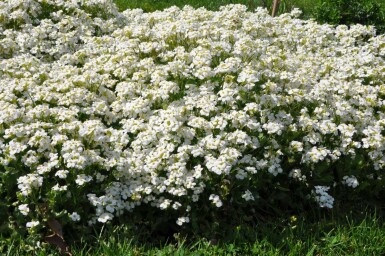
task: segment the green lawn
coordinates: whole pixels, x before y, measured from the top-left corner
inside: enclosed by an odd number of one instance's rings
[[[76,255],[130,255],[235,255],[329,255],[333,256],[338,255],[381,255],[385,250],[385,225],[372,215],[358,222],[352,218],[348,218],[343,221],[322,220],[311,222],[301,219],[281,220],[281,223],[262,224],[254,228],[255,238],[253,242],[247,241],[241,236],[251,231],[243,232],[243,230],[235,231],[233,236],[233,240],[220,242],[218,244],[212,245],[207,238],[191,242],[186,242],[182,239],[177,239],[174,243],[162,246],[153,246],[147,247],[134,242],[130,242],[126,237],[115,235],[106,239],[101,239],[97,246],[91,249],[76,249]]]
[[[174,255],[263,255],[332,255],[382,255],[385,250],[385,223],[374,215],[367,216],[364,214],[360,216],[351,216],[337,220],[326,218],[311,221],[297,217],[287,218],[278,218],[273,222],[264,222],[254,227],[243,228],[236,228],[230,239],[218,242],[209,238],[194,238],[187,241],[181,236],[173,236],[169,241],[156,244],[156,241],[147,242],[137,241],[137,233],[125,227],[117,228],[107,228],[99,234],[95,234],[85,242],[71,243],[73,256],[100,255],[108,256],[151,255],[163,256]],[[6,248],[0,248],[1,255],[25,255],[19,244],[9,244]],[[43,256],[50,255],[60,255],[54,248],[31,250],[31,255]],[[247,239],[246,236],[254,236],[253,240]]]

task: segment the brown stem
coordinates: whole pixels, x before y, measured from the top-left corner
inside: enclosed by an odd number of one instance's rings
[[[281,0],[273,0],[272,15],[272,17],[275,17],[279,9],[280,1]]]

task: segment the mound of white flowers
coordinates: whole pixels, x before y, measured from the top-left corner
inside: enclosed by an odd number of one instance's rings
[[[362,183],[375,179],[385,167],[385,100],[385,36],[376,36],[374,28],[358,25],[333,27],[295,18],[299,10],[273,18],[262,8],[249,13],[243,5],[226,5],[216,12],[186,6],[182,9],[175,7],[152,13],[145,13],[138,9],[121,12],[107,0],[9,0],[0,3],[0,171],[3,179],[0,193],[5,193],[7,182],[14,183],[15,195],[7,191],[6,202],[15,213],[21,215],[28,228],[39,226],[45,214],[53,214],[57,217],[74,221],[105,222],[145,204],[162,209],[178,212],[177,224],[189,223],[189,212],[200,204],[212,204],[215,209],[232,200],[258,203],[260,186],[266,182],[272,182],[284,189],[290,183],[308,190],[308,195],[322,207],[333,207],[333,187],[339,184],[347,190],[358,189]]]

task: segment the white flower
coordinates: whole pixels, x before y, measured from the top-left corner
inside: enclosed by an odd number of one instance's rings
[[[312,162],[316,163],[320,161],[323,161],[327,156],[330,152],[330,150],[323,148],[312,147],[311,150],[306,153],[306,158]]]
[[[302,143],[298,141],[293,141],[289,143],[291,144],[290,145],[291,149],[295,151],[295,152],[299,152],[303,151],[303,143]]]
[[[182,205],[181,203],[177,202],[175,202],[172,206],[172,208],[176,210],[180,208]]]
[[[115,208],[111,205],[107,205],[106,208],[107,211],[111,213],[114,213],[115,212]]]
[[[248,175],[243,169],[237,169],[237,174],[234,176],[238,179],[241,180],[245,179]]]
[[[190,220],[189,217],[179,217],[176,222],[179,226],[181,226],[185,223],[189,223]]]
[[[80,221],[81,217],[80,216],[77,212],[74,212],[68,216],[72,219],[71,220],[75,222]]]
[[[18,181],[18,187],[21,191],[24,196],[28,196],[32,191],[33,188],[38,188],[42,186],[43,182],[43,177],[40,176],[36,174],[27,174],[27,175],[19,177],[17,181]]]
[[[284,127],[281,123],[274,122],[270,122],[262,125],[264,126],[262,126],[266,131],[267,129],[268,134],[276,134],[281,135]]]
[[[21,204],[23,205],[19,205],[18,208],[21,213],[26,216],[30,211],[30,210],[27,204]]]
[[[192,200],[193,202],[197,202],[199,199],[199,195],[195,194],[193,195],[192,196]]]
[[[39,225],[41,223],[38,221],[30,221],[32,222],[27,222],[26,225],[27,228],[31,228],[31,229]]]
[[[56,176],[62,179],[68,178],[67,177],[67,176],[69,172],[68,170],[58,170],[55,175]]]
[[[352,175],[350,176],[344,176],[343,179],[342,183],[345,184],[350,187],[355,188],[359,185],[359,183],[356,177]]]
[[[244,194],[242,196],[243,199],[245,199],[245,201],[254,201],[255,199],[251,192],[248,190],[246,190]]]
[[[109,221],[110,220],[112,220],[113,216],[111,213],[104,213],[100,215],[97,220],[100,222],[105,223]]]
[[[91,181],[92,179],[92,177],[90,176],[86,176],[88,175],[80,174],[82,175],[77,175],[77,177],[75,181],[75,183],[79,185],[80,186]]]
[[[66,186],[68,185],[59,186],[61,185],[57,184],[51,188],[53,189],[51,190],[56,191],[66,191],[68,187]]]
[[[96,181],[98,182],[102,182],[106,179],[106,175],[103,175],[99,173],[97,173],[96,176]]]
[[[304,174],[303,176],[300,169],[294,169],[292,170],[291,170],[288,176],[291,178],[292,178],[299,181],[306,181],[306,177]]]
[[[320,207],[333,208],[334,198],[327,193],[327,192],[330,188],[331,187],[323,186],[315,186],[316,201],[319,203]]]
[[[209,196],[209,200],[211,200],[214,205],[215,203],[215,206],[219,208],[219,206],[220,208],[223,204],[218,195],[212,194]]]

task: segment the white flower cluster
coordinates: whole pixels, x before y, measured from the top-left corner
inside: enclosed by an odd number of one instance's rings
[[[254,201],[255,199],[252,193],[248,190],[246,190],[244,194],[243,193],[242,198],[246,201]]]
[[[27,204],[22,204],[18,206],[18,211],[19,209],[20,213],[26,216],[30,211],[30,210]]]
[[[288,176],[291,178],[292,178],[299,181],[306,181],[306,177],[304,174],[303,176],[300,169],[294,169],[292,170],[291,170]]]
[[[356,177],[352,175],[353,176],[344,176],[342,182],[344,184],[348,186],[349,187],[356,188],[359,184],[359,183]]]
[[[90,222],[105,222],[144,203],[163,209],[189,209],[188,204],[202,199],[203,192],[209,186],[213,194],[208,198],[216,207],[221,207],[224,199],[215,194],[216,184],[212,182],[223,177],[238,182],[249,181],[260,174],[287,175],[299,181],[306,181],[307,170],[313,170],[318,164],[338,161],[341,157],[354,158],[358,151],[366,153],[373,168],[379,170],[385,167],[385,138],[382,133],[385,125],[385,36],[375,36],[374,28],[357,25],[332,27],[294,18],[298,11],[273,18],[262,8],[247,13],[245,5],[231,5],[223,7],[217,12],[200,9],[172,7],[161,12],[145,13],[138,9],[119,12],[109,0],[14,0],[0,3],[0,164],[6,166],[15,161],[21,161],[27,171],[18,180],[19,189],[26,198],[41,187],[59,192],[90,187],[96,190],[86,196],[97,212]],[[332,207],[333,201],[323,188],[315,190],[321,207]],[[289,174],[284,165],[285,159],[291,159],[296,166]],[[247,187],[242,197],[247,201],[255,199]],[[23,214],[28,214],[28,205],[23,204],[18,207]],[[179,226],[189,221],[187,216],[178,219]],[[73,212],[69,217],[76,222],[81,218]],[[96,182],[102,185],[91,187]]]
[[[221,207],[223,204],[219,196],[217,195],[211,194],[209,198],[216,207]]]
[[[17,181],[18,183],[18,187],[20,190],[22,194],[22,195],[27,196],[32,192],[33,188],[38,188],[42,186],[43,182],[43,177],[40,176],[34,173],[30,174],[28,174],[24,176],[19,177]]]
[[[69,215],[70,219],[75,222],[78,221],[80,221],[81,217],[80,216],[77,212],[73,212],[73,213]]]
[[[330,188],[331,187],[323,186],[315,186],[315,191],[316,197],[315,195],[316,200],[319,204],[320,207],[333,208],[334,198],[327,193],[327,192]]]
[[[36,227],[40,224],[40,222],[36,220],[32,220],[32,221],[26,223],[26,227],[30,229],[32,229]]]
[[[175,222],[180,226],[181,226],[185,223],[189,223],[190,220],[189,217],[179,217],[177,221]]]

